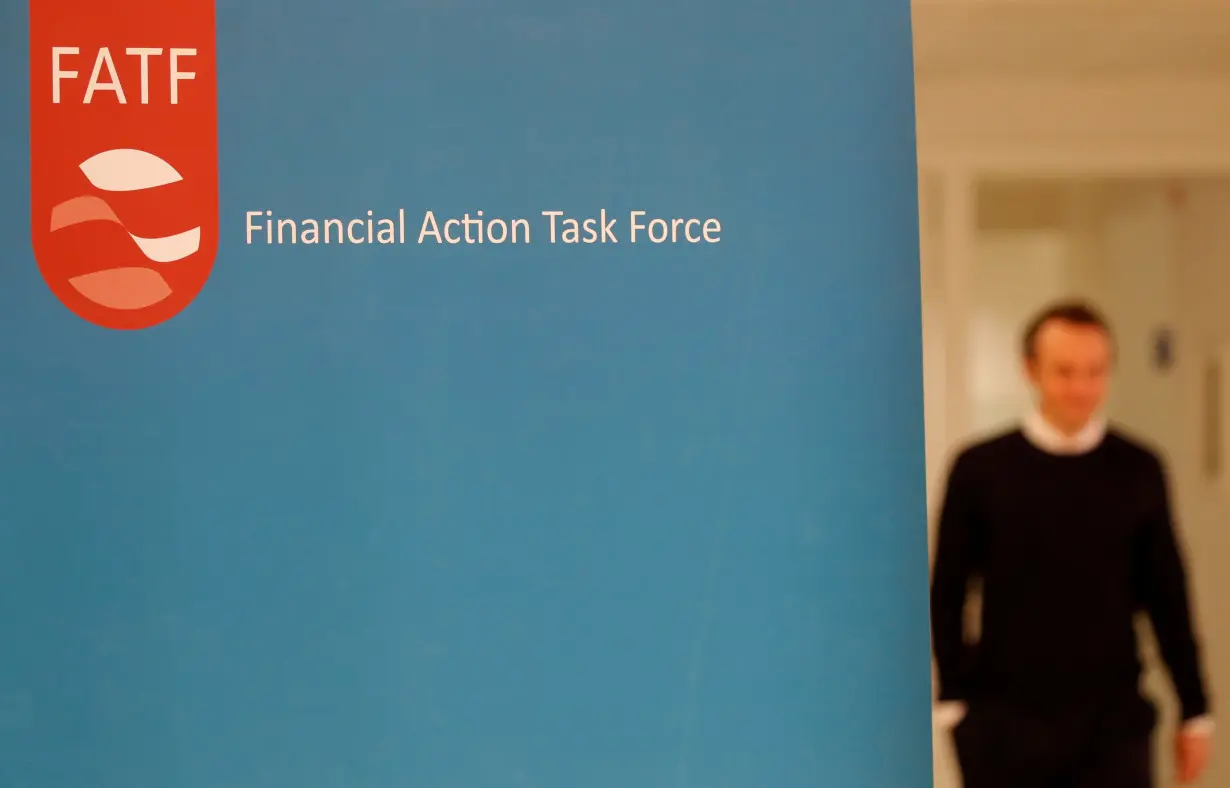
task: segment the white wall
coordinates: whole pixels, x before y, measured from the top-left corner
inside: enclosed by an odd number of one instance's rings
[[[1119,172],[1146,175],[1230,173],[1230,78],[1223,74],[1128,73],[1092,75],[997,74],[973,72],[962,75],[938,76],[920,73],[916,81],[917,130],[919,165],[927,172],[953,167],[1026,176]]]
[[[972,285],[968,378],[972,408],[971,427],[975,433],[986,434],[1013,426],[1031,405],[1032,397],[1022,373],[1019,348],[1022,331],[1039,306],[1065,296],[1068,292],[1069,264],[1068,240],[1062,228],[1011,230],[985,229],[979,234]]]
[[[1153,347],[1156,331],[1173,326],[1178,340],[1180,308],[1176,215],[1163,187],[1137,189],[1127,189],[1112,198],[1102,218],[1104,246],[1104,276],[1101,299],[1115,330],[1117,345],[1116,379],[1111,398],[1110,415],[1123,427],[1154,444],[1164,454],[1177,481],[1185,480],[1188,455],[1181,415],[1183,369],[1190,358],[1176,358],[1176,366],[1164,372],[1154,364]],[[1167,743],[1173,731],[1174,705],[1166,678],[1146,629],[1145,650],[1148,655],[1147,691],[1160,702],[1164,719],[1158,743]],[[1169,745],[1157,747],[1160,785],[1173,784]]]
[[[1200,460],[1205,433],[1202,377],[1207,360],[1218,354],[1224,359],[1230,342],[1230,184],[1207,184],[1190,187],[1183,205],[1178,208],[1179,285],[1186,358],[1179,409],[1186,446],[1178,481],[1198,613],[1204,625],[1203,633],[1218,717],[1230,725],[1230,718],[1223,712],[1230,701],[1230,571],[1230,485],[1223,479],[1209,479]],[[1230,786],[1230,740],[1223,725],[1218,754],[1206,786]],[[1223,374],[1223,397],[1230,388],[1230,367]],[[1230,412],[1223,403],[1223,424]],[[1224,447],[1223,458],[1230,455]]]

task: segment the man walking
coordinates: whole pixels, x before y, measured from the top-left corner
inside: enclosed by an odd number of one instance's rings
[[[1134,624],[1137,612],[1147,612],[1180,702],[1183,723],[1174,745],[1181,782],[1198,780],[1209,758],[1212,725],[1190,613],[1184,563],[1172,521],[1164,469],[1155,454],[1107,424],[1100,416],[1112,364],[1112,341],[1107,323],[1090,307],[1075,302],[1048,308],[1029,325],[1022,345],[1027,374],[1038,395],[1038,408],[1019,428],[964,449],[952,466],[941,514],[931,596],[933,640],[939,673],[941,710],[957,718],[953,734],[966,788],[1151,788],[1151,739],[1156,720],[1154,708],[1139,692],[1141,670]],[[975,643],[964,629],[968,589],[975,580],[981,584],[981,632]]]

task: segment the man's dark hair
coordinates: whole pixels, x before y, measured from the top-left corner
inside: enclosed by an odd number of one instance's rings
[[[1036,356],[1038,335],[1044,326],[1054,321],[1085,327],[1099,329],[1110,339],[1112,333],[1108,322],[1096,308],[1084,301],[1067,301],[1050,305],[1038,313],[1027,325],[1022,338],[1022,351],[1025,358],[1033,360]]]

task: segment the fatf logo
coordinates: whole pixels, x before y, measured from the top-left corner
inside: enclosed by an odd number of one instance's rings
[[[86,0],[52,3],[30,0],[32,239],[37,262],[48,287],[69,310],[86,321],[113,329],[144,329],[179,315],[198,295],[208,279],[216,256],[219,228],[214,0],[123,0],[102,5]]]

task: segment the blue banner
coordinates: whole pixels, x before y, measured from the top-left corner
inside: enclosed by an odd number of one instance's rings
[[[0,23],[0,164],[8,179],[1,192],[0,353],[0,785],[29,788],[918,788],[931,785],[930,688],[915,158],[909,5],[906,0],[502,2],[119,0],[112,4],[4,0]]]

